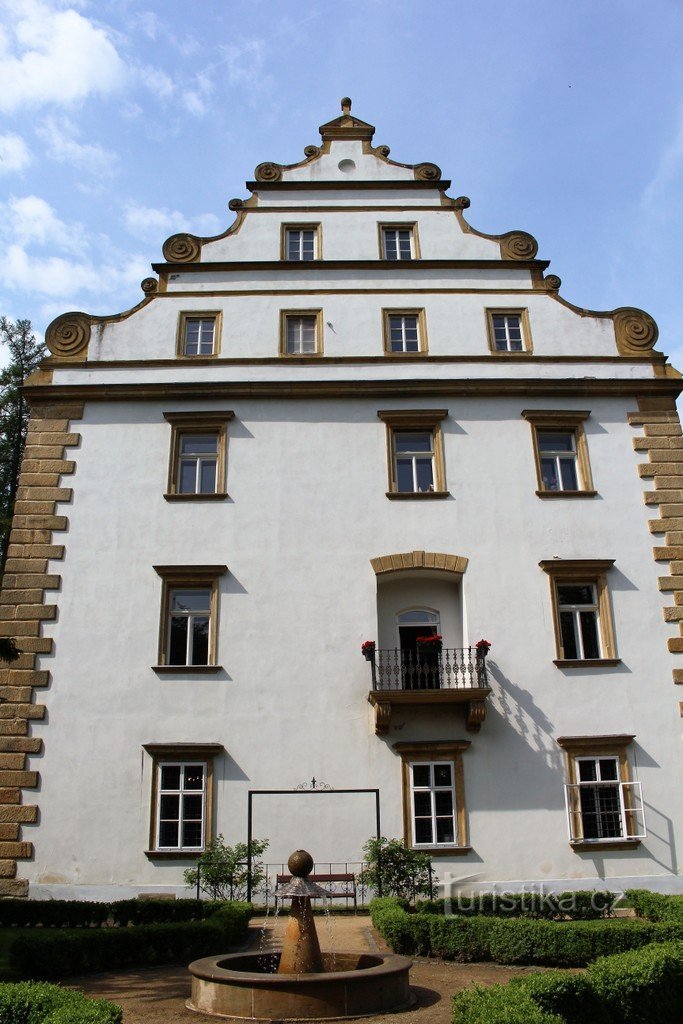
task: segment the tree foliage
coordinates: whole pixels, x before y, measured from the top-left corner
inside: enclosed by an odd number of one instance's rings
[[[393,896],[414,901],[417,895],[430,895],[431,858],[426,853],[409,849],[399,839],[375,838],[366,841],[363,850],[367,865],[359,875],[359,882],[377,892],[381,890],[382,896]]]
[[[0,317],[0,344],[9,350],[9,363],[0,372],[0,577],[4,568],[9,540],[9,533],[17,490],[21,461],[25,445],[28,424],[29,410],[21,389],[27,377],[37,368],[45,354],[45,346],[37,342],[30,321],[21,319],[14,322],[5,317]]]
[[[238,843],[231,847],[225,844],[224,835],[220,834],[208,844],[205,851],[199,856],[197,868],[184,870],[184,879],[187,887],[196,887],[198,878],[200,890],[214,900],[246,900],[248,878],[247,863],[248,850],[246,843]],[[265,878],[265,872],[260,858],[269,844],[269,840],[252,839],[251,845],[252,855],[252,890],[257,889]]]

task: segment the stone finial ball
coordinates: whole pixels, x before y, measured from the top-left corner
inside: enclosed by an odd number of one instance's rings
[[[293,876],[303,878],[309,875],[313,868],[314,862],[310,854],[304,850],[297,850],[291,854],[288,860],[288,866],[289,870]]]

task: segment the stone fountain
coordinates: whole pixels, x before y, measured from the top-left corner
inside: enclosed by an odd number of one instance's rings
[[[311,899],[328,896],[327,892],[308,878],[313,866],[313,859],[306,851],[298,850],[287,861],[292,880],[277,890],[278,898],[292,899],[283,948],[279,951],[241,953],[205,958],[193,962],[188,966],[192,977],[192,995],[187,1005],[190,1009],[209,1015],[250,1020],[313,1020],[374,1015],[404,1008],[410,1005],[409,972],[412,960],[395,954],[372,954],[341,952],[321,952],[311,906]]]

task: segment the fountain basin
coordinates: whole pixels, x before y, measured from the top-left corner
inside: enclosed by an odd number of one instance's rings
[[[401,955],[338,952],[322,954],[324,973],[297,974],[277,973],[280,952],[252,952],[204,958],[191,963],[188,968],[192,976],[192,994],[187,1008],[209,1015],[250,1020],[302,1020],[368,1016],[401,1009],[411,1005],[408,971],[413,961]]]

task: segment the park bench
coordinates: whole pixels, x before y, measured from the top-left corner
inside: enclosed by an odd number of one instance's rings
[[[345,899],[346,901],[353,900],[354,913],[357,911],[357,902],[356,881],[354,873],[318,873],[307,876],[309,880],[319,885],[326,890],[328,899]],[[277,887],[288,883],[292,876],[288,874],[276,874],[275,907],[278,903]],[[332,887],[340,883],[345,887],[340,890]]]

